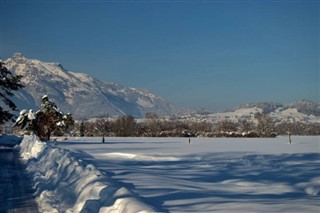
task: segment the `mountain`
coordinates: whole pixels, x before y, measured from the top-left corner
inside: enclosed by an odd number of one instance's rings
[[[160,115],[166,115],[179,112],[179,109],[162,98],[146,90],[125,87],[116,83],[101,81],[91,77],[87,74],[68,71],[60,63],[49,63],[34,59],[29,59],[20,53],[16,53],[10,58],[4,61],[6,67],[14,73],[23,76],[22,82],[26,87],[17,93],[14,101],[19,108],[30,108],[37,109],[42,95],[48,95],[50,99],[54,101],[64,112],[71,112],[76,119],[90,118],[100,116],[104,116],[131,115],[137,117],[143,117],[148,112],[154,112]]]

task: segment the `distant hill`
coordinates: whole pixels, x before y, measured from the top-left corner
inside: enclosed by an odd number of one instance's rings
[[[238,107],[233,111],[226,112],[220,113],[210,113],[194,112],[179,118],[179,119],[184,120],[189,120],[204,121],[212,123],[219,123],[226,120],[234,122],[240,122],[244,120],[250,121],[256,123],[257,121],[255,117],[255,113],[265,113],[269,115],[276,123],[287,122],[320,123],[320,113],[319,115],[320,104],[309,101],[299,101],[297,102],[283,105],[278,103],[271,102],[255,103],[245,104]]]
[[[279,103],[272,102],[252,103],[239,106],[238,109],[245,108],[249,108],[256,107],[262,109],[263,112],[266,113],[274,112],[278,109],[281,108],[286,109],[295,108],[298,112],[309,115],[320,116],[320,104],[310,101],[305,100],[301,100],[290,104],[287,104],[283,105]]]
[[[167,101],[163,98],[156,95],[146,90],[126,87],[113,82],[106,82],[93,78],[86,74],[68,71],[61,64],[44,62],[36,59],[29,59],[20,53],[16,53],[10,58],[4,61],[7,68],[14,73],[24,76],[22,80],[25,87],[16,94],[15,101],[20,109],[27,108],[37,109],[42,95],[48,95],[63,111],[72,113],[75,118],[80,119],[101,116],[131,115],[137,117],[143,117],[148,112],[154,112],[160,115],[168,115],[176,113],[180,111],[180,109]]]
[[[250,103],[242,105],[241,105],[236,109],[247,108],[251,108],[256,107],[261,109],[263,111],[261,112],[268,113],[273,112],[277,109],[281,107],[283,107],[283,105],[279,103],[271,102],[263,102],[261,103]]]
[[[303,113],[309,115],[311,115],[320,116],[320,106],[319,102],[318,104],[314,102],[303,100],[301,101],[300,101],[287,105],[286,108],[296,108],[298,112]]]

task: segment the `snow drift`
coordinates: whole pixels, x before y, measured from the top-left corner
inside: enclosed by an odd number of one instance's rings
[[[59,148],[51,146],[44,142],[39,141],[36,137],[25,135],[19,147],[21,156],[26,162],[26,167],[27,171],[31,176],[34,182],[34,187],[36,191],[37,201],[40,212],[48,212],[52,213],[59,212],[79,212],[83,213],[90,212],[102,212],[106,213],[111,212],[138,212],[142,213],[153,212],[156,210],[139,200],[138,196],[116,182],[109,177],[98,170],[94,165],[86,163],[80,159],[77,158],[75,154],[66,149]]]

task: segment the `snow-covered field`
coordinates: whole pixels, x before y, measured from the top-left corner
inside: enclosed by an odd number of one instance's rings
[[[320,212],[320,137],[297,137],[292,137],[292,144],[288,144],[288,137],[279,137],[271,139],[217,138],[192,138],[190,145],[187,138],[106,138],[106,143],[101,143],[101,138],[69,138],[65,141],[50,142],[50,146],[68,149],[73,152],[71,159],[79,158],[88,164],[97,167],[110,185],[115,185],[114,191],[105,194],[113,197],[104,208],[105,212],[112,207],[112,203],[118,199],[114,192],[119,189],[125,190],[127,194],[119,196],[122,198],[131,197],[136,199],[135,207],[139,206],[146,207],[146,211],[153,211],[147,206],[151,206],[158,212],[311,212]]]
[[[106,138],[106,143],[101,143],[101,138],[70,138],[66,140],[44,143],[31,136],[25,136],[19,147],[21,155],[26,162],[27,169],[33,180],[40,212],[110,212],[114,213],[119,212],[127,213],[134,212],[320,212],[320,137],[292,137],[293,144],[288,144],[288,137],[279,137],[271,139],[215,138],[192,138],[190,145],[187,138]],[[15,137],[7,136],[1,136],[2,141],[16,141]]]

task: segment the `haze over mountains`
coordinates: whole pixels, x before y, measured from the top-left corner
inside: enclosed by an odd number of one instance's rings
[[[320,114],[320,104],[308,101],[299,101],[295,103],[285,105],[269,102],[265,103],[245,104],[238,107],[235,111],[226,113],[197,112],[193,112],[179,108],[170,103],[163,98],[156,95],[144,89],[139,89],[126,87],[113,82],[100,81],[84,73],[71,72],[65,69],[61,64],[44,62],[36,59],[29,59],[20,53],[16,53],[10,58],[4,61],[7,68],[16,74],[23,76],[22,81],[25,87],[17,93],[14,99],[20,109],[29,108],[37,110],[40,100],[43,95],[47,95],[65,112],[71,112],[76,119],[83,119],[95,117],[106,116],[131,115],[138,118],[144,117],[147,112],[153,112],[159,115],[168,115],[187,114],[181,118],[201,120],[207,120],[211,122],[215,122],[230,118],[235,121],[240,119],[253,117],[254,112],[261,112],[270,113],[271,116],[277,119],[287,119],[294,118],[294,120],[305,121],[318,122]]]

